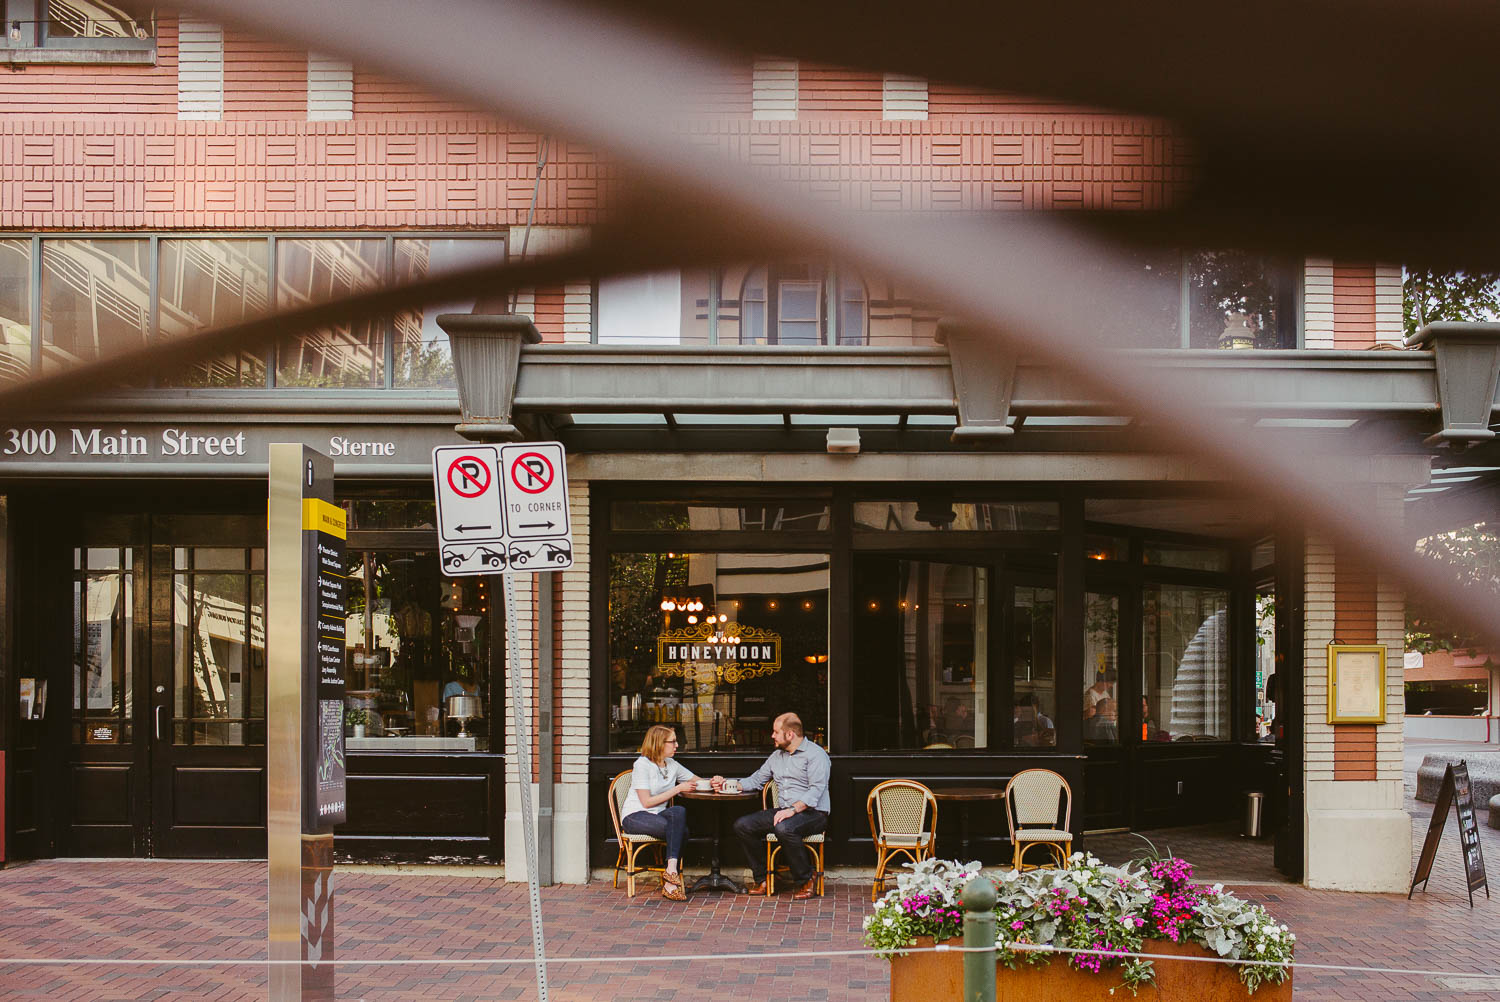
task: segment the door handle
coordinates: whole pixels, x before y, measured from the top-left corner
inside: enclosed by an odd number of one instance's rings
[[[161,740],[161,714],[164,707],[159,704],[154,708],[154,736],[156,740]]]

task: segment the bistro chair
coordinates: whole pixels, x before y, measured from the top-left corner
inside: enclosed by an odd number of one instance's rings
[[[885,875],[890,861],[898,855],[905,855],[913,864],[934,855],[937,830],[937,800],[931,790],[922,784],[911,780],[894,779],[879,783],[871,791],[867,799],[867,812],[877,855],[877,865],[872,892],[872,901],[876,900],[883,889]]]
[[[1070,830],[1071,804],[1071,789],[1063,777],[1053,771],[1042,769],[1027,769],[1012,776],[1005,788],[1006,817],[1013,849],[1013,868],[1018,871],[1050,867],[1066,868],[1071,849],[1072,837]],[[1027,851],[1037,846],[1046,847],[1049,859],[1046,863],[1026,863],[1024,858]]]
[[[665,873],[665,842],[652,836],[624,832],[621,825],[621,810],[629,792],[633,770],[625,770],[614,777],[610,784],[608,800],[609,810],[619,848],[614,871],[613,887],[618,890],[618,879],[622,866],[626,869],[628,897],[634,897],[636,874],[642,872]],[[638,865],[638,859],[643,852],[654,848],[661,862],[661,866],[648,866]]]
[[[825,859],[824,854],[825,833],[820,832],[806,837],[804,841],[813,856],[816,866],[815,875],[818,896],[824,896]],[[767,892],[770,896],[775,893],[775,859],[781,848],[774,830],[766,835],[767,851]],[[762,789],[763,809],[773,809],[777,805],[775,780],[768,780]]]

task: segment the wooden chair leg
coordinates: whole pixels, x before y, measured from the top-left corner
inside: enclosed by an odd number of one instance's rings
[[[871,898],[872,902],[876,901],[883,890],[885,868],[887,857],[882,847],[877,847],[877,866],[873,884]]]
[[[627,865],[627,896],[633,898],[636,893],[635,885],[636,871],[636,857],[639,851],[638,847],[633,846],[628,854]]]
[[[767,896],[772,896],[775,892],[775,858],[780,845],[774,843],[767,843],[767,865],[766,872]]]

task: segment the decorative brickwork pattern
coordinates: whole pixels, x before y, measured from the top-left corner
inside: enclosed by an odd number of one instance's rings
[[[311,121],[347,121],[353,117],[353,67],[349,62],[317,53],[309,53],[307,59],[307,118]]]
[[[1338,348],[1365,348],[1375,343],[1376,313],[1375,290],[1375,265],[1367,263],[1349,263],[1336,261],[1333,266],[1334,346]]]
[[[754,60],[752,80],[752,117],[757,120],[795,120],[798,116],[798,64],[796,60],[763,57]]]
[[[801,119],[874,119],[882,117],[883,91],[881,74],[868,71],[809,64],[795,65],[797,89],[794,117]]]
[[[1308,258],[1305,263],[1304,282],[1304,346],[1309,349],[1330,349],[1334,348],[1333,265],[1332,259]]]
[[[178,101],[178,119],[216,121],[222,118],[224,107],[224,36],[219,25],[182,17],[179,22]]]
[[[926,120],[928,116],[929,100],[928,83],[924,78],[887,73],[882,80],[882,118],[886,120]]]
[[[301,50],[231,29],[224,29],[224,120],[304,119],[306,111],[305,91],[308,81],[308,57]]]

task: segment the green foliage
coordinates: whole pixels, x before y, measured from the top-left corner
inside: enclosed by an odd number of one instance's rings
[[[1490,593],[1495,607],[1500,608],[1500,525],[1480,523],[1472,526],[1424,538],[1417,543],[1417,554],[1436,563],[1451,577],[1455,585],[1469,590],[1478,589]],[[1425,653],[1440,650],[1465,651],[1472,656],[1477,650],[1477,638],[1447,619],[1445,603],[1433,601],[1419,591],[1407,594],[1406,611],[1407,649]]]
[[[1472,321],[1491,320],[1500,315],[1500,272],[1441,271],[1408,267],[1405,271],[1403,285],[1403,322],[1405,334],[1409,337],[1425,324],[1442,321]]]

